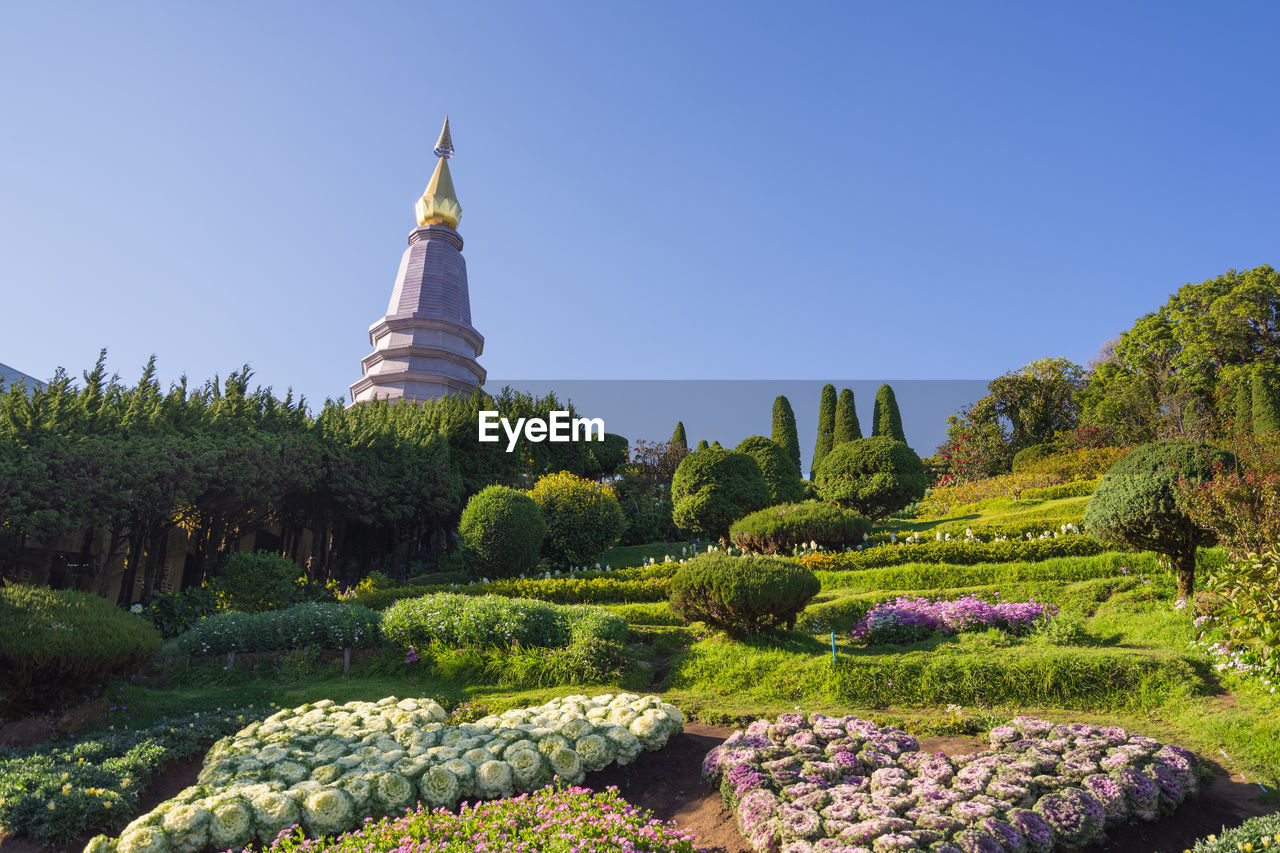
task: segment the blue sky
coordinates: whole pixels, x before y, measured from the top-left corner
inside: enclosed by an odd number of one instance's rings
[[[43,379],[59,365],[80,372],[107,346],[111,366],[131,381],[154,352],[163,378],[203,379],[250,362],[260,382],[320,399],[346,394],[369,347],[366,330],[384,311],[443,115],[451,114],[475,325],[488,339],[481,362],[494,379],[985,379],[1046,355],[1081,361],[1184,283],[1277,260],[1277,72],[1273,44],[1280,8],[1270,3],[402,3],[23,3],[0,7],[0,361]]]

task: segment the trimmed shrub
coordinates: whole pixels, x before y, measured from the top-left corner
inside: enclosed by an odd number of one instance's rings
[[[474,577],[513,577],[535,568],[546,531],[546,526],[537,503],[523,492],[506,486],[492,485],[480,491],[469,500],[462,513],[459,528],[467,570]]]
[[[547,530],[542,552],[556,564],[569,567],[586,566],[596,563],[607,549],[615,543],[624,525],[623,512],[611,489],[563,471],[541,477],[529,493],[540,509]]]
[[[737,519],[769,504],[769,490],[759,465],[749,454],[710,448],[685,456],[675,471],[671,490],[674,524],[695,533],[726,541],[730,525]]]
[[[1012,461],[1012,473],[1018,473],[1026,466],[1038,460],[1054,454],[1054,447],[1050,444],[1041,443],[1028,446],[1014,454]]]
[[[835,447],[851,441],[863,438],[856,412],[854,395],[851,389],[845,388],[840,391],[837,401],[834,420],[832,446]]]
[[[886,437],[904,443],[906,440],[900,413],[893,390],[888,384],[882,384],[876,393],[873,421],[873,437]]]
[[[230,554],[225,560],[211,586],[216,591],[222,608],[249,613],[258,613],[286,607],[295,602],[300,593],[298,581],[302,573],[298,566],[286,557],[268,551],[240,552]]]
[[[923,497],[925,490],[925,476],[923,462],[905,443],[884,437],[874,437],[855,440],[835,447],[823,461],[815,477],[815,485],[822,498],[858,512],[874,520],[880,519]]]
[[[492,595],[474,596],[443,593],[398,601],[383,614],[382,631],[387,639],[405,648],[409,646],[425,647],[434,642],[457,646],[484,647],[493,646],[506,647],[517,641],[522,645],[555,648],[590,639],[620,642],[628,631],[625,620],[603,609],[583,606],[562,607],[536,600]]]
[[[963,565],[994,562],[1037,561],[1058,557],[1091,556],[1108,550],[1104,544],[1088,536],[1067,534],[1055,538],[1026,540],[1007,540],[991,542],[927,541],[917,544],[888,544],[853,552],[808,554],[800,558],[801,563],[814,570],[842,571],[920,563]]]
[[[781,395],[775,399],[771,434],[771,440],[783,448],[789,458],[795,465],[797,476],[800,476],[800,450],[797,430],[794,413],[788,399]]]
[[[796,547],[813,542],[824,548],[840,548],[861,543],[871,527],[871,522],[861,515],[829,503],[817,502],[804,502],[770,507],[751,514],[735,522],[730,528],[730,539],[736,547],[755,553],[768,554],[793,551]]]
[[[686,431],[682,421],[678,421],[675,428],[671,439],[669,443],[673,446],[688,452],[688,448]]]
[[[1255,435],[1280,432],[1280,367],[1272,365],[1259,365],[1252,372],[1252,430]]]
[[[813,572],[792,561],[773,557],[736,557],[712,552],[687,561],[671,580],[671,609],[688,623],[702,621],[735,637],[758,632],[777,625],[794,628],[798,616],[821,587]]]
[[[819,465],[832,448],[833,440],[835,411],[837,404],[836,390],[832,384],[826,384],[821,391],[816,445],[810,472],[810,479],[812,480]]]
[[[381,615],[366,607],[345,603],[303,603],[287,609],[256,614],[227,611],[204,618],[176,639],[181,652],[194,655],[213,655],[231,652],[244,653],[307,648],[327,649],[368,648],[376,646],[380,635]]]
[[[755,460],[761,471],[768,489],[770,505],[792,503],[801,500],[804,489],[798,468],[788,457],[786,452],[778,443],[762,436],[750,436],[740,442],[735,451],[745,453]]]
[[[1163,441],[1140,446],[1113,466],[1103,477],[1087,506],[1084,519],[1087,531],[1100,540],[1157,552],[1170,558],[1176,568],[1179,597],[1189,598],[1193,592],[1197,547],[1214,543],[1216,535],[1200,526],[1183,510],[1178,497],[1179,482],[1198,484],[1211,480],[1221,470],[1235,463],[1231,453],[1206,445],[1183,441]]]
[[[0,586],[0,719],[48,709],[86,692],[112,675],[120,676],[134,673],[159,651],[163,638],[146,618],[124,611],[102,597],[87,593],[21,585]]]

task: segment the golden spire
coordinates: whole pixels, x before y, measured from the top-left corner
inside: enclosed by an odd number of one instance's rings
[[[456,229],[461,216],[462,208],[457,199],[447,162],[454,152],[447,115],[443,127],[435,147],[434,152],[439,158],[434,172],[422,196],[415,204],[415,211],[419,227],[431,224],[442,224]]]

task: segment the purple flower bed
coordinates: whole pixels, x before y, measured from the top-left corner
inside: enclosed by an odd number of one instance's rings
[[[1078,850],[1100,839],[1106,827],[1136,818],[1152,822],[1198,790],[1199,771],[1194,753],[1116,728],[1054,723],[1023,716],[990,731],[991,749],[966,756],[920,753],[917,741],[906,732],[856,718],[792,713],[755,721],[706,754],[702,776],[719,787],[727,807],[736,812],[741,832],[758,853],[885,853],[889,851],[926,850],[935,853],[1046,853]]]
[[[989,602],[969,595],[953,600],[932,601],[926,598],[905,596],[879,604],[867,613],[853,628],[853,638],[870,644],[914,642],[926,638],[936,632],[950,633],[997,628],[1015,634],[1027,633],[1041,618],[1056,616],[1059,608],[1034,602]]]

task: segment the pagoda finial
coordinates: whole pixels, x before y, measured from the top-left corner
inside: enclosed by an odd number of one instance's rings
[[[450,132],[449,119],[446,114],[443,127],[433,152],[440,158],[448,159],[453,156],[454,150]]]
[[[439,158],[432,176],[422,196],[415,204],[415,211],[418,225],[442,224],[456,229],[463,209],[457,199],[447,161],[454,153],[449,124],[447,115],[445,121],[434,151]]]

